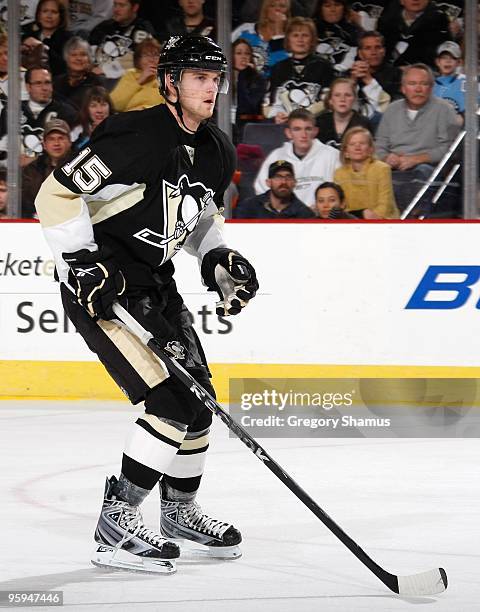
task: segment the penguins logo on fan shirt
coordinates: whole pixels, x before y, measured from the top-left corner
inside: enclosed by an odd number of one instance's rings
[[[316,49],[318,53],[333,64],[339,63],[345,54],[350,50],[350,46],[345,43],[341,38],[337,37],[322,38]]]
[[[363,12],[367,14],[371,18],[377,20],[379,19],[383,11],[384,7],[380,5],[365,3],[360,1],[358,2],[354,2],[351,6],[352,10],[356,12]]]
[[[187,175],[183,174],[175,185],[163,179],[163,201],[164,215],[163,232],[160,234],[148,228],[143,229],[135,234],[134,237],[155,247],[164,249],[163,263],[172,257],[175,253],[181,249],[185,241],[194,230],[203,212],[213,198],[214,192],[199,182],[190,183]]]
[[[44,131],[42,127],[34,128],[29,125],[23,125],[22,128],[21,136],[24,153],[28,156],[40,155],[43,151],[43,135]]]
[[[286,96],[289,103],[284,105],[288,108],[306,108],[312,105],[318,99],[321,88],[319,84],[311,82],[296,82],[291,80],[286,82],[278,88],[278,94],[281,100]]]

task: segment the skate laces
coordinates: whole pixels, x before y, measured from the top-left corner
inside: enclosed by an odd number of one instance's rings
[[[200,506],[195,501],[187,504],[180,504],[180,513],[187,526],[199,531],[206,532],[217,538],[221,538],[230,525],[224,522],[207,516],[203,512]]]
[[[138,537],[150,544],[157,546],[161,546],[166,540],[160,535],[148,528],[143,523],[143,518],[139,508],[126,505],[121,510],[122,513],[119,519],[119,523],[125,528],[125,533],[122,539],[116,547],[120,548],[134,537]]]

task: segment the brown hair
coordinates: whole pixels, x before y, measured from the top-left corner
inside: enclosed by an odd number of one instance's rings
[[[59,13],[60,20],[58,28],[62,28],[66,29],[68,26],[68,15],[67,8],[65,4],[64,0],[39,0],[36,10],[35,15],[35,21],[38,26],[40,21],[38,19],[40,11],[42,7],[46,2],[50,1],[54,2],[57,6]]]
[[[349,160],[346,155],[346,149],[352,137],[357,134],[362,134],[367,136],[369,143],[370,147],[374,150],[374,142],[373,137],[370,131],[363,127],[359,126],[355,126],[347,130],[343,135],[341,143],[340,152],[340,160],[343,165],[348,164]],[[374,159],[374,153],[372,152],[370,159]]]
[[[133,55],[133,64],[136,69],[140,69],[140,59],[143,54],[155,52],[159,55],[161,50],[161,46],[159,42],[154,38],[147,38],[136,45]]]
[[[299,16],[294,17],[288,21],[285,33],[285,40],[284,45],[286,50],[290,52],[288,41],[288,37],[290,33],[294,30],[302,28],[308,30],[311,36],[312,42],[311,41],[310,53],[314,52],[318,43],[318,36],[317,29],[315,23],[312,19]]]
[[[308,110],[304,108],[297,108],[290,112],[287,122],[287,127],[290,127],[292,120],[301,120],[312,123],[312,125],[316,126],[316,120],[314,115]]]
[[[81,125],[85,132],[90,133],[90,125],[89,106],[91,102],[106,102],[109,106],[109,114],[113,114],[114,110],[112,101],[108,92],[104,87],[96,86],[91,88],[85,93],[78,116],[79,124]]]

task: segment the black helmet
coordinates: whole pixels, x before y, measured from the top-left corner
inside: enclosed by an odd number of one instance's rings
[[[158,76],[160,84],[160,90],[163,95],[166,91],[165,82],[165,77],[166,73],[170,73],[175,83],[179,82],[181,75],[181,71],[185,69],[192,69],[216,71],[220,73],[221,77],[219,92],[225,93],[228,88],[228,83],[226,76],[228,66],[227,61],[220,47],[211,39],[205,36],[195,36],[176,36],[172,37],[168,40],[159,57],[158,70]]]

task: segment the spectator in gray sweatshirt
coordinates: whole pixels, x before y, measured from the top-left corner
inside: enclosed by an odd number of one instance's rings
[[[429,67],[424,64],[413,64],[404,68],[402,78],[401,89],[404,99],[392,102],[385,111],[376,133],[376,149],[377,157],[391,166],[396,200],[400,210],[404,209],[451,145],[459,129],[455,114],[451,106],[445,101],[433,96],[434,76]]]

